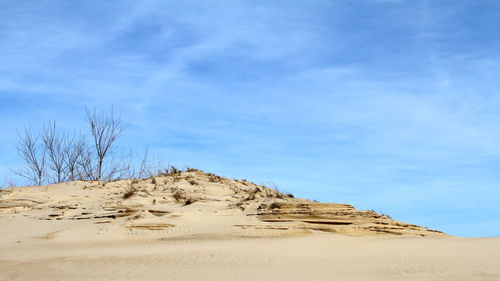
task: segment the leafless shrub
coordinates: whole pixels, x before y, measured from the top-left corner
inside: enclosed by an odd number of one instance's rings
[[[113,153],[116,140],[120,137],[123,132],[129,125],[123,122],[120,115],[116,116],[113,109],[109,112],[92,110],[86,109],[88,123],[90,127],[91,135],[93,142],[93,146],[97,162],[96,175],[94,175],[94,180],[101,180],[104,178],[109,178],[109,173],[114,173],[119,169],[114,166],[109,167],[108,175],[103,174],[106,172],[104,168],[105,163]]]
[[[169,167],[163,171],[159,172],[159,164],[149,160],[148,146],[144,151],[141,158],[136,157],[132,152],[124,156],[115,156],[117,141],[129,124],[124,122],[119,114],[115,114],[114,110],[104,111],[91,110],[86,108],[87,121],[90,129],[90,139],[80,134],[73,134],[73,137],[57,129],[55,121],[50,121],[44,125],[40,134],[32,134],[30,130],[25,128],[24,132],[18,134],[19,138],[18,153],[25,165],[21,168],[13,170],[14,173],[28,180],[31,184],[40,185],[47,183],[56,183],[66,181],[82,180],[113,181],[122,179],[143,178],[149,178],[155,176],[173,176],[174,182],[181,180],[182,171],[174,166]],[[187,168],[187,172],[195,172],[200,170],[193,168]],[[194,181],[190,181],[191,185],[198,185]],[[214,180],[220,178],[213,176]],[[141,164],[136,167],[135,163]]]
[[[96,167],[92,150],[87,146],[86,145],[83,149],[81,154],[77,161],[78,169],[77,168],[78,174],[78,178],[82,180],[95,180],[96,171],[97,167]]]
[[[66,180],[66,175],[65,154],[64,154],[66,142],[66,138],[64,134],[57,134],[56,129],[56,125],[55,121],[50,121],[44,125],[42,132],[42,140],[47,156],[48,168],[51,172],[47,174],[52,183],[58,183],[62,182]]]
[[[16,174],[26,179],[35,185],[42,185],[44,182],[47,174],[46,169],[46,161],[47,155],[45,147],[38,142],[38,137],[33,135],[29,128],[25,128],[22,134],[18,132],[19,142],[17,147],[17,151],[20,158],[24,161],[25,165],[24,167],[13,171]]]
[[[112,109],[109,113],[102,111],[91,110],[86,109],[93,145],[89,145],[85,137],[81,135],[71,138],[66,134],[57,130],[55,121],[50,121],[44,125],[40,135],[34,136],[27,128],[19,137],[18,153],[27,165],[22,169],[15,171],[15,173],[29,180],[32,184],[40,185],[45,182],[54,183],[77,180],[112,180],[126,177],[126,173],[130,167],[126,166],[123,160],[111,159],[116,141],[128,125],[121,120],[121,116],[116,116]],[[139,170],[143,171],[143,164]]]
[[[84,137],[80,135],[79,137],[74,137],[71,139],[67,139],[66,143],[62,152],[64,161],[66,175],[65,176],[68,181],[73,181],[79,179],[85,179],[81,177],[82,173],[81,172],[82,168],[80,165],[84,156],[85,152],[88,150],[86,141]]]

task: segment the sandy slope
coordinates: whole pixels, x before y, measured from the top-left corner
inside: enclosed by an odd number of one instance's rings
[[[0,192],[0,280],[500,280],[500,238],[456,238],[427,228],[393,220],[386,216],[369,211],[362,211],[345,204],[325,204],[303,199],[291,198],[277,191],[248,182],[227,179],[197,171],[193,171],[136,181],[123,181],[107,183],[89,182],[75,182],[50,186],[13,188]]]

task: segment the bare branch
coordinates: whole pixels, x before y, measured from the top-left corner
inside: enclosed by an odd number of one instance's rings
[[[93,150],[88,147],[89,146],[85,145],[79,158],[77,163],[78,169],[77,168],[78,179],[81,180],[95,180],[97,172],[96,171],[96,167],[94,159],[95,159]]]
[[[65,161],[64,153],[65,149],[66,139],[65,135],[58,135],[56,131],[56,125],[55,121],[49,121],[44,127],[42,133],[42,139],[44,147],[47,153],[48,161],[48,169],[52,172],[47,175],[53,183],[58,183],[62,182],[66,180]]]
[[[63,151],[62,152],[64,161],[65,169],[65,178],[69,181],[73,181],[79,179],[84,179],[80,175],[79,171],[81,170],[80,164],[82,164],[82,158],[86,150],[88,150],[86,141],[84,137],[80,135],[80,136],[76,137],[74,136],[70,139],[66,139]]]
[[[104,165],[109,156],[113,154],[115,142],[121,135],[128,126],[128,124],[123,122],[121,118],[121,115],[115,116],[113,108],[109,113],[102,111],[97,112],[96,109],[90,110],[86,108],[87,118],[89,124],[94,145],[95,155],[97,159],[97,173],[95,176],[95,180],[101,180],[104,178],[109,178],[111,174],[116,174],[116,166],[109,167],[106,175],[102,174],[105,172]]]
[[[25,128],[22,134],[18,132],[19,142],[17,147],[17,151],[20,158],[25,162],[25,166],[14,171],[13,172],[18,175],[25,178],[35,185],[42,185],[46,176],[46,150],[44,146],[38,143],[38,137],[32,135],[30,128]]]

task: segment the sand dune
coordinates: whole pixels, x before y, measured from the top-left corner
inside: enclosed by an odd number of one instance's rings
[[[233,180],[197,171],[190,171],[146,179],[109,182],[73,182],[48,186],[12,188],[0,191],[0,280],[500,280],[500,238],[457,238],[427,228],[398,221],[372,211],[363,211],[346,204],[320,203],[305,199],[297,199],[278,191],[243,180]]]

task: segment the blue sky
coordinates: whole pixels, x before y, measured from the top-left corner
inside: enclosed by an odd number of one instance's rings
[[[84,106],[119,107],[133,123],[122,140],[121,147],[138,149],[146,143],[166,163],[197,167],[229,177],[244,178],[260,183],[270,182],[299,196],[325,201],[350,203],[359,208],[381,211],[401,220],[430,227],[461,236],[500,236],[500,68],[500,1],[407,1],[403,0],[299,1],[2,1],[0,5],[0,117],[2,129],[0,136],[0,181],[15,179],[9,169],[20,164],[15,152],[16,130],[26,125],[38,128],[43,120],[56,119],[60,127],[69,130],[85,130]]]

